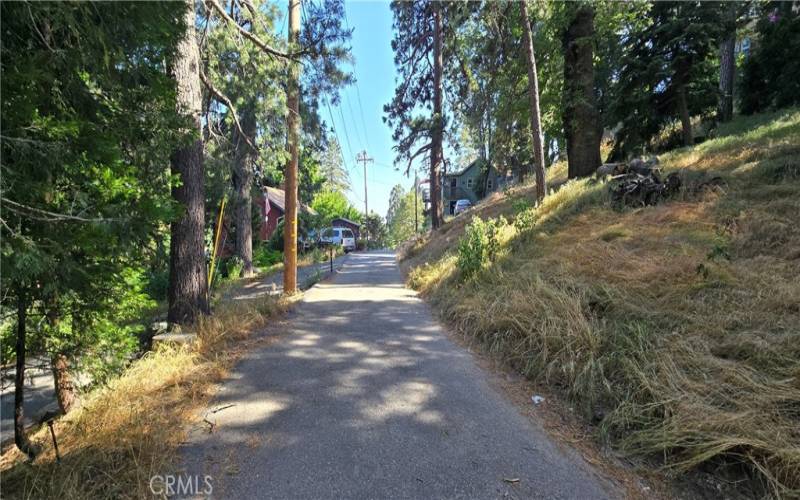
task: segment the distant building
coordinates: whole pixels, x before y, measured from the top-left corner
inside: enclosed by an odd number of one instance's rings
[[[442,185],[443,193],[443,208],[445,212],[452,215],[454,210],[456,201],[460,199],[468,199],[474,205],[481,199],[492,193],[502,189],[505,185],[513,182],[513,178],[502,175],[492,166],[487,166],[485,160],[479,158],[461,170],[451,173],[447,173],[444,177]]]
[[[336,218],[331,221],[332,227],[337,228],[346,228],[351,229],[356,239],[356,240],[360,239],[360,229],[361,227],[359,223],[350,220],[345,218]]]
[[[280,189],[272,187],[262,187],[262,196],[257,196],[254,201],[260,208],[261,219],[259,227],[259,239],[265,241],[269,239],[284,215],[285,209],[285,192]],[[313,215],[317,213],[310,207],[300,203],[300,210]]]

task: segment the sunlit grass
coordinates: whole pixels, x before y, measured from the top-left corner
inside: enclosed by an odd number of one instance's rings
[[[506,242],[509,249],[471,281],[461,282],[453,253],[467,221],[452,221],[444,233],[433,233],[402,261],[411,285],[423,292],[446,319],[466,335],[482,340],[489,349],[531,378],[560,389],[588,417],[603,415],[597,433],[629,452],[654,459],[668,470],[683,471],[710,463],[726,468],[748,467],[756,480],[746,484],[752,494],[800,495],[800,226],[800,110],[743,118],[720,128],[715,139],[660,156],[664,171],[680,171],[685,189],[674,200],[652,207],[618,210],[609,203],[606,184],[589,180],[566,182],[539,206],[520,210],[520,198],[532,200],[532,187],[520,187],[479,207],[479,217],[528,218]],[[718,175],[722,181],[712,189],[700,189],[701,183]],[[560,164],[551,170],[554,179],[566,174]]]

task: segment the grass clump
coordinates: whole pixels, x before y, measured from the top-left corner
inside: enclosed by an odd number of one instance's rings
[[[598,435],[630,453],[651,459],[674,473],[700,469],[713,473],[752,496],[800,496],[800,226],[800,181],[795,166],[800,156],[800,111],[790,110],[765,117],[751,117],[718,129],[716,139],[661,156],[664,171],[679,171],[686,187],[676,198],[656,206],[617,210],[608,201],[606,184],[590,180],[565,182],[540,205],[521,209],[520,196],[533,197],[532,187],[521,187],[503,199],[491,199],[475,208],[477,217],[515,217],[498,255],[469,280],[459,270],[453,247],[466,234],[464,221],[452,220],[444,232],[435,232],[403,262],[411,285],[420,290],[458,331],[482,341],[488,349],[531,378],[559,390],[597,426]],[[696,189],[712,178],[711,189]]]
[[[44,452],[29,464],[15,448],[5,453],[1,464],[4,498],[56,498],[73,499],[106,498],[150,498],[149,480],[153,475],[166,473],[175,465],[177,447],[185,438],[186,424],[196,418],[197,411],[205,405],[213,393],[213,384],[221,380],[237,354],[236,342],[244,339],[289,306],[285,298],[265,297],[250,301],[238,301],[222,304],[214,315],[202,319],[196,326],[198,341],[191,347],[162,345],[135,361],[119,376],[86,396],[81,406],[55,423],[61,460],[57,463],[48,428],[44,427],[31,436],[42,447]]]

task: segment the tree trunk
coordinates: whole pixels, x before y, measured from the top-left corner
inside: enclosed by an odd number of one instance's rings
[[[300,73],[300,68],[297,60],[290,63],[290,72],[287,87],[287,96],[288,114],[287,118],[288,136],[288,145],[290,157],[286,167],[285,176],[284,250],[284,293],[289,294],[295,293],[297,289],[297,213],[299,146],[299,129],[300,125],[299,104],[300,85],[299,81]],[[299,40],[300,24],[300,0],[289,0],[289,23],[288,38],[290,50],[294,50]]]
[[[440,171],[443,155],[442,79],[443,69],[442,42],[442,29],[441,6],[439,2],[433,2],[434,40],[434,71],[433,122],[430,168],[431,208],[431,221],[433,230],[439,228],[443,221],[442,194]]]
[[[730,6],[728,6],[727,17],[725,21],[725,33],[720,45],[720,67],[719,94],[718,120],[721,122],[726,122],[732,119],[733,113],[733,99],[735,72],[736,19],[738,6],[736,2],[731,2]]]
[[[15,350],[16,361],[15,376],[14,424],[14,436],[16,446],[32,460],[38,454],[38,448],[31,443],[25,431],[24,422],[24,383],[26,355],[26,330],[27,310],[28,304],[24,292],[18,290],[17,307],[17,332]]]
[[[63,414],[67,414],[73,407],[77,400],[76,390],[69,369],[69,360],[65,352],[57,352],[51,358],[51,369],[53,374],[55,394],[59,406]],[[57,332],[60,324],[60,311],[57,298],[54,295],[49,302],[47,315],[48,321],[53,332]]]
[[[522,0],[520,4],[523,22],[523,30],[525,37],[527,66],[528,70],[528,90],[531,110],[530,114],[532,143],[534,156],[534,170],[536,182],[536,196],[539,203],[544,199],[546,192],[546,186],[540,109],[539,99],[538,78],[532,32],[526,0]]]
[[[69,370],[69,361],[67,356],[63,353],[59,353],[54,355],[51,361],[51,366],[54,378],[54,386],[58,404],[62,412],[66,414],[70,412],[77,402],[77,398],[75,386]]]
[[[202,95],[199,74],[199,53],[195,36],[195,19],[194,2],[186,1],[184,15],[187,25],[186,33],[177,45],[176,56],[171,72],[176,81],[178,112],[186,117],[191,125],[192,142],[174,152],[171,158],[171,172],[179,176],[181,184],[172,188],[172,196],[184,210],[180,217],[171,224],[169,298],[168,322],[184,324],[192,323],[202,314],[208,312],[207,295],[207,277],[204,246],[204,214],[205,206],[203,151],[200,116]]]
[[[685,84],[680,83],[677,89],[677,96],[680,118],[682,126],[682,130],[683,142],[685,146],[689,146],[693,145],[693,136],[690,113],[688,107]]]
[[[594,77],[593,64],[594,10],[591,5],[583,4],[577,7],[563,37],[564,67],[563,121],[567,144],[568,178],[591,176],[601,164],[600,149],[601,131],[594,90]]]
[[[233,163],[232,180],[234,191],[234,215],[236,228],[235,237],[235,243],[236,255],[243,261],[242,277],[249,277],[253,275],[252,220],[252,208],[251,189],[253,177],[253,166],[255,159],[255,153],[248,143],[247,139],[242,137],[238,129],[234,127],[234,143],[236,150]],[[241,109],[240,123],[245,134],[253,141],[255,138],[256,124],[252,109]]]

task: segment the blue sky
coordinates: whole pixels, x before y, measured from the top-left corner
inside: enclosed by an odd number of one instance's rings
[[[364,211],[364,181],[363,166],[355,161],[356,155],[364,149],[375,161],[367,166],[368,203],[370,212],[375,212],[382,216],[386,216],[390,191],[398,182],[408,189],[413,188],[413,178],[408,178],[393,168],[394,154],[390,128],[383,121],[383,106],[391,100],[394,91],[396,74],[391,47],[392,31],[392,15],[388,2],[370,1],[352,1],[345,4],[348,26],[354,29],[351,42],[354,65],[354,73],[358,83],[342,90],[340,104],[331,108],[335,133],[340,143],[352,186],[347,196],[359,210]],[[332,121],[328,109],[321,109],[321,113],[326,122]]]

